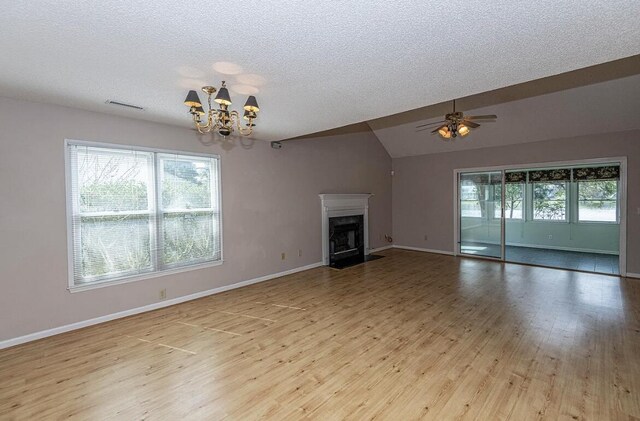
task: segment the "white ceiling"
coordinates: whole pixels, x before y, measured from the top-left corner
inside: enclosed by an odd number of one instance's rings
[[[152,2],[106,0],[91,2],[44,0],[4,2],[0,18],[0,95],[66,105],[189,127],[190,122],[182,102],[187,90],[227,79],[238,110],[249,92],[255,92],[261,107],[256,139],[277,140],[334,128],[604,62],[640,53],[640,2],[636,0],[569,0],[511,1],[457,0],[376,2],[300,1],[291,0],[230,2],[157,0]],[[144,112],[118,109],[103,103],[108,99],[136,104],[146,108]]]
[[[436,126],[426,131],[416,132],[416,126],[426,123],[441,121],[444,116],[405,123],[390,127],[375,121],[369,123],[371,128],[392,157],[399,157],[473,149],[586,135],[640,129],[640,75],[637,75],[614,80],[476,109],[462,110],[466,115],[477,115],[496,114],[499,118],[493,122],[481,122],[481,127],[474,129],[464,138],[459,137],[452,141],[444,141],[436,134],[429,134]]]

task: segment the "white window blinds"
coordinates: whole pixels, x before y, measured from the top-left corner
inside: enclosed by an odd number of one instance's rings
[[[70,185],[69,200],[70,205],[73,266],[72,275],[72,286],[115,280],[192,265],[221,260],[221,234],[219,184],[219,165],[217,157],[201,156],[145,150],[133,150],[114,147],[90,146],[86,144],[67,142]]]

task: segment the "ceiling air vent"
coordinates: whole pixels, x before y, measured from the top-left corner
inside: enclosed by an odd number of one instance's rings
[[[111,105],[119,106],[133,109],[141,111],[144,111],[144,108],[139,106],[134,105],[116,101],[112,100],[108,100],[104,103]]]

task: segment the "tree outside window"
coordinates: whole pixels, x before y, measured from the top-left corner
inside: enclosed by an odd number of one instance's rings
[[[505,210],[505,219],[523,219],[524,213],[524,183],[506,183],[504,208]],[[501,210],[499,205],[501,200],[501,195],[502,185],[496,185],[494,190],[496,206],[494,210],[494,218],[501,218]]]
[[[541,182],[533,184],[533,218],[536,220],[546,220],[565,221],[567,215],[566,211],[567,205],[567,182]]]

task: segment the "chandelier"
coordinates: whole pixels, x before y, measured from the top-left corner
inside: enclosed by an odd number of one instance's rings
[[[190,90],[187,95],[184,104],[189,107],[195,127],[202,134],[214,131],[224,137],[231,135],[237,129],[238,133],[244,136],[248,136],[252,134],[259,109],[255,96],[249,96],[243,108],[244,112],[242,118],[246,123],[247,128],[242,128],[240,114],[236,111],[230,111],[229,107],[232,103],[225,81],[222,81],[222,85],[219,91],[213,86],[205,86],[201,88],[207,95],[208,110],[205,111],[196,90]],[[212,95],[218,91],[213,101],[219,105],[218,109],[212,108]]]

